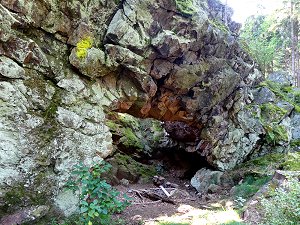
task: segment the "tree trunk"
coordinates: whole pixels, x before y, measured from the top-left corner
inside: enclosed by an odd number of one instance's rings
[[[298,42],[299,40],[298,33],[299,35],[299,22],[297,17],[295,17],[294,24],[294,28],[295,32],[294,30],[295,40],[295,69],[297,80],[296,86],[299,87],[300,87],[300,79],[299,56]]]
[[[297,62],[299,57],[298,50],[297,51],[298,35],[298,22],[295,15],[294,11],[295,9],[295,5],[293,1],[294,0],[291,0],[291,43],[292,41],[291,48],[292,52],[291,53],[291,65],[292,75],[294,79],[294,84],[298,86],[299,84],[298,80],[299,76],[299,71],[298,73],[299,66]]]

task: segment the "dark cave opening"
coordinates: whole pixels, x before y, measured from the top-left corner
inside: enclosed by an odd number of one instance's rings
[[[205,157],[201,156],[198,152],[187,152],[182,146],[177,148],[165,149],[160,149],[156,151],[152,158],[149,162],[156,165],[157,171],[161,173],[162,176],[167,175],[181,179],[185,180],[190,179],[196,174],[196,172],[202,168],[211,168],[211,167],[206,160]]]

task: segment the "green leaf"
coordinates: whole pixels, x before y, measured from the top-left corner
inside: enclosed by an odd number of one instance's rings
[[[80,212],[80,213],[84,213],[88,211],[88,208],[86,207],[81,207]]]

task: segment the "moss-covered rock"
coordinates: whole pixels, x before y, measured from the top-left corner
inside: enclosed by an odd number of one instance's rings
[[[133,183],[138,182],[142,183],[147,182],[152,179],[153,176],[157,173],[154,165],[147,165],[140,163],[136,161],[130,156],[118,153],[112,158],[114,159],[109,160],[112,165],[113,165],[112,172],[109,176],[110,179],[117,179],[117,181],[122,179],[126,179]]]
[[[113,135],[114,143],[118,149],[124,152],[134,154],[138,157],[147,157],[151,156],[156,149],[161,148],[167,148],[172,147],[176,145],[167,135],[167,134],[162,126],[161,122],[153,119],[142,119],[136,118],[128,114],[120,113],[110,113],[107,120],[106,124],[110,129]]]
[[[295,89],[288,85],[282,85],[276,82],[268,80],[264,81],[265,82],[260,83],[260,86],[268,87],[278,98],[285,101],[291,103],[289,104],[293,105],[296,112],[300,112],[300,106],[297,102],[297,97],[299,92]]]
[[[238,166],[233,170],[231,171],[235,172],[244,173],[253,172],[258,174],[262,174],[269,175],[273,174],[275,170],[279,169],[288,170],[298,170],[300,165],[300,152],[297,152],[293,153],[276,153],[270,154],[260,157],[257,158],[244,163]]]
[[[194,0],[175,0],[176,4],[178,10],[185,15],[190,16],[194,15],[197,11],[197,9],[195,5],[194,4]]]

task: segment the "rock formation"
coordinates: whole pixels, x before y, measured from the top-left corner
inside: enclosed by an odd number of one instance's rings
[[[170,136],[185,143],[188,151],[197,152],[206,158],[211,165],[220,170],[227,170],[242,162],[253,152],[265,130],[261,123],[252,116],[258,109],[244,107],[255,99],[249,88],[262,77],[252,60],[239,46],[237,34],[239,25],[229,19],[232,12],[228,10],[228,26],[223,24],[223,5],[216,0],[196,0],[191,9],[178,1],[170,0],[132,0],[118,1],[100,0],[68,1],[32,0],[28,1],[14,0],[0,0],[0,194],[0,214],[9,214],[23,207],[50,205],[70,216],[74,207],[70,199],[72,194],[60,191],[73,166],[82,160],[87,165],[113,154],[115,150],[112,144],[112,136],[106,122],[106,114],[111,111],[124,112],[140,118],[152,118],[162,121],[168,121],[167,126],[170,131],[175,129],[183,131]],[[299,119],[294,118],[292,123],[297,124]],[[18,196],[18,200],[11,196]]]

